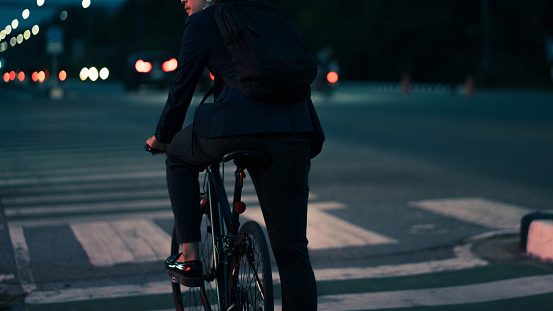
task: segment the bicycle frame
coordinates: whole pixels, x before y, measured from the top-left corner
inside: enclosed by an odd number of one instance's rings
[[[207,172],[208,180],[207,195],[209,198],[213,251],[213,271],[216,278],[216,289],[219,300],[223,305],[218,307],[221,310],[226,310],[231,302],[230,299],[229,278],[231,275],[230,259],[233,253],[239,226],[239,215],[243,210],[238,211],[234,208],[231,210],[226,191],[224,186],[219,164],[215,164],[208,167]],[[236,174],[241,174],[236,179],[235,185],[234,202],[233,207],[240,200],[242,184],[244,176],[244,170],[241,168],[237,168]],[[226,227],[226,234],[223,232]]]

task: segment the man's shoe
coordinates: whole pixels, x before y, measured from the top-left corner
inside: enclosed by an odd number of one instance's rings
[[[181,254],[177,254],[168,257],[164,264],[164,269],[166,273],[173,277],[181,284],[185,286],[192,287],[197,287],[201,286],[204,280],[202,268],[202,264],[200,260],[194,260],[182,262],[175,261],[179,258]]]

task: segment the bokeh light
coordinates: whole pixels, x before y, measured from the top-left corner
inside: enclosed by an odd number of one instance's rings
[[[166,72],[174,71],[177,67],[178,65],[178,61],[174,58],[173,58],[168,61],[164,62],[162,65],[162,69]]]
[[[339,78],[337,73],[332,71],[327,74],[327,78],[328,82],[332,83],[336,83],[338,81],[338,77]]]
[[[90,6],[91,2],[90,0],[83,0],[82,3],[82,7],[86,9],[87,8]]]
[[[33,35],[37,35],[39,33],[39,29],[40,29],[38,25],[34,25],[32,28],[32,33]]]
[[[150,62],[143,61],[142,58],[135,63],[135,68],[138,72],[143,73],[147,73],[151,71],[152,70],[152,66]]]
[[[22,13],[23,20],[24,19],[28,19],[30,15],[30,13],[29,9],[25,9]]]
[[[99,73],[100,77],[102,80],[106,80],[109,76],[109,72],[108,68],[105,67],[101,69]]]
[[[67,78],[67,74],[65,70],[62,70],[60,71],[58,76],[60,81],[65,81]]]
[[[68,15],[67,11],[63,10],[65,11],[60,12],[60,20],[65,21],[67,19]]]
[[[39,7],[45,4],[43,3],[46,1],[42,0],[37,0],[37,4]]]
[[[79,76],[82,81],[85,81],[88,77],[88,73],[89,71],[87,67],[83,67],[80,72]]]
[[[39,82],[42,83],[46,80],[46,73],[43,71],[39,71],[37,77]]]
[[[98,70],[94,67],[90,67],[88,71],[88,76],[91,81],[96,81],[98,79],[99,75]]]

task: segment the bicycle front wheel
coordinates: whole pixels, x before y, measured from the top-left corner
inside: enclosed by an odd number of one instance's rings
[[[237,308],[232,310],[254,311],[274,311],[274,306],[273,285],[271,265],[267,243],[263,232],[259,224],[253,221],[247,221],[241,228],[239,232],[232,264],[233,269],[229,284],[231,301]]]

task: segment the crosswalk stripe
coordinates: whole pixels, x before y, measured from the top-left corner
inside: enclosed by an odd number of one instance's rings
[[[163,259],[169,255],[170,245],[170,239],[169,235],[151,221],[143,219],[144,220],[127,220],[104,222],[83,223],[71,224],[70,226],[76,238],[80,242],[88,256],[91,264],[99,267],[132,262],[137,263],[155,261]]]
[[[40,184],[63,183],[72,182],[95,181],[99,182],[120,179],[135,179],[148,178],[165,177],[165,171],[160,171],[142,172],[117,173],[80,176],[62,176],[40,177],[18,178],[0,179],[0,187],[9,186],[36,185]]]
[[[308,248],[312,250],[316,250],[357,246],[363,246],[383,244],[394,244],[399,242],[394,239],[355,225],[334,216],[326,212],[327,210],[345,208],[343,204],[336,202],[311,202],[307,204],[309,210],[308,214],[307,237],[309,241]],[[244,214],[244,217],[255,221],[264,226],[265,224],[260,206],[249,206]]]
[[[138,189],[140,190],[135,190],[112,192],[78,193],[53,194],[33,195],[2,198],[1,203],[5,206],[12,206],[31,205],[56,203],[61,204],[68,202],[86,202],[91,200],[100,201],[109,200],[132,199],[134,200],[142,198],[161,197],[167,197],[168,193],[166,189],[160,189],[148,190]]]
[[[542,275],[476,284],[436,288],[348,294],[318,296],[318,309],[335,311],[340,310],[378,310],[400,308],[463,305],[474,303],[481,303],[553,293],[553,275]],[[170,281],[135,285],[108,286],[82,289],[68,289],[52,291],[38,291],[32,292],[25,298],[25,302],[30,305],[51,304],[58,303],[150,295],[167,294],[171,292]],[[275,300],[275,310],[281,310],[281,300]]]
[[[137,201],[109,202],[77,204],[72,205],[50,206],[26,207],[13,207],[5,209],[5,213],[8,218],[48,215],[60,215],[69,213],[86,214],[96,212],[135,211],[156,209],[157,210],[170,209],[170,202],[168,198],[166,199],[143,200]]]
[[[531,210],[525,208],[513,205],[489,200],[481,198],[456,198],[452,199],[440,199],[409,202],[409,206],[420,208],[434,213],[490,228],[497,229],[518,229],[520,225],[520,219]]]

